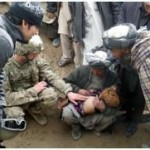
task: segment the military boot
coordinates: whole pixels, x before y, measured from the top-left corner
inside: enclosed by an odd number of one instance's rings
[[[30,114],[39,125],[46,125],[48,123],[48,119],[47,118],[42,111],[35,106],[36,107],[30,107],[29,110],[28,110]]]
[[[132,136],[137,130],[138,126],[138,123],[134,121],[130,121],[132,122],[129,122],[125,131],[125,136],[128,137]]]

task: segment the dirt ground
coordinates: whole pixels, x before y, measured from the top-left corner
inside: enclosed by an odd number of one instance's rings
[[[51,115],[49,117],[49,123],[45,126],[41,126],[35,123],[35,122],[30,116],[26,116],[26,119],[28,123],[27,128],[27,130],[19,134],[19,135],[12,139],[4,142],[5,145],[9,148],[140,148],[142,143],[149,143],[150,139],[150,135],[147,133],[145,131],[146,124],[140,124],[137,132],[132,137],[128,138],[124,137],[124,132],[126,125],[125,123],[119,124],[115,127],[112,134],[105,133],[103,134],[99,137],[95,135],[93,131],[87,131],[83,132],[81,139],[78,141],[74,141],[71,136],[71,128],[60,120],[59,117],[59,112],[57,111],[53,111]],[[61,49],[60,47],[56,48],[52,47],[51,43],[45,35],[41,34],[42,39],[44,43],[45,50],[42,52],[44,57],[50,62],[50,64],[56,73],[63,77],[70,73],[73,69],[75,65],[71,64],[65,67],[61,68],[57,67],[57,62],[59,59],[61,55]],[[0,4],[0,13],[6,12],[7,8],[8,7],[4,4]]]

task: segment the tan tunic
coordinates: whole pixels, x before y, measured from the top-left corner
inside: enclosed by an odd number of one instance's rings
[[[68,4],[68,2],[62,2],[61,5],[59,16],[58,21],[59,25],[58,32],[60,34],[64,34],[70,36],[71,36],[70,27],[71,16]]]

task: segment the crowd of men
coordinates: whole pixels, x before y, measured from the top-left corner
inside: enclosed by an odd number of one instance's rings
[[[145,106],[150,110],[150,80],[149,76],[150,70],[150,35],[149,31],[150,27],[150,2],[85,2],[47,2],[47,8],[45,12],[41,8],[40,3],[34,2],[16,2],[11,4],[8,11],[0,17],[0,146],[5,147],[1,145],[2,141],[12,138],[26,129],[26,121],[24,117],[27,111],[39,125],[46,125],[48,121],[48,114],[51,109],[56,106],[61,110],[61,119],[72,127],[71,135],[74,140],[79,140],[82,135],[82,129],[93,130],[98,136],[105,130],[112,130],[119,116],[125,111],[125,120],[128,124],[125,130],[125,136],[130,137],[137,131]],[[61,43],[62,56],[58,62],[58,67],[63,67],[70,63],[75,62],[75,67],[70,74],[62,79],[58,75],[54,73],[48,61],[39,55],[43,45],[34,37],[38,36],[40,28],[45,28],[48,38],[52,39],[52,45],[56,47]],[[150,124],[146,131],[150,133]]]

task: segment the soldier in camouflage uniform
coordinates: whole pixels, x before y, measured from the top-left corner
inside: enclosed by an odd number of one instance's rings
[[[49,64],[46,60],[39,56],[38,55],[40,52],[40,46],[35,45],[31,42],[28,43],[30,44],[19,45],[17,46],[16,51],[14,57],[9,60],[5,67],[6,77],[7,75],[4,85],[6,97],[7,106],[6,111],[8,116],[10,117],[14,117],[23,116],[25,115],[24,111],[27,110],[34,119],[41,125],[45,125],[47,122],[47,117],[45,113],[55,105],[58,98],[58,95],[55,89],[57,89],[61,94],[61,98],[63,95],[65,99],[68,92],[72,90],[70,84],[66,84],[62,79],[52,71]]]

